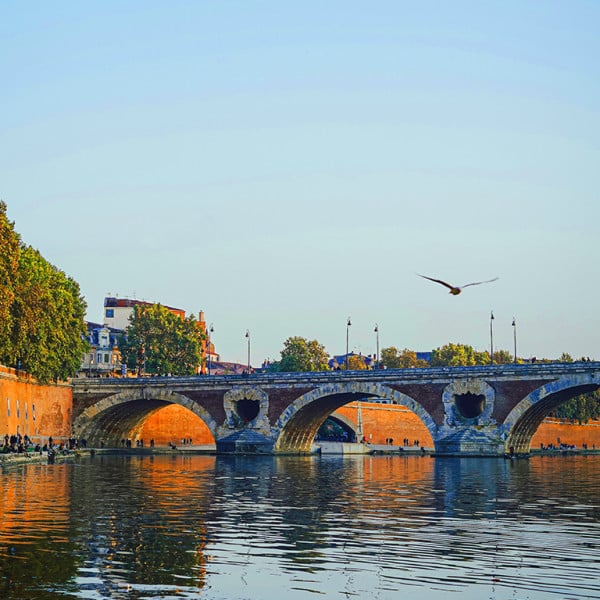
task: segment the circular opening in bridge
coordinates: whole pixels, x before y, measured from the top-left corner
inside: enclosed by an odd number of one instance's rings
[[[467,393],[454,396],[456,408],[457,408],[461,416],[468,419],[472,419],[478,417],[483,413],[485,405],[485,395],[475,394],[468,392]]]
[[[242,399],[236,402],[236,412],[244,422],[248,422],[253,420],[259,413],[260,408],[260,404],[258,400]]]

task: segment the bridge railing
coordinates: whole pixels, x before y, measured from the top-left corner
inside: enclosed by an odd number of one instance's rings
[[[239,385],[269,385],[318,384],[348,381],[358,381],[381,382],[395,380],[412,381],[476,378],[505,378],[516,377],[521,378],[529,376],[535,378],[554,377],[576,373],[594,373],[600,370],[600,362],[574,362],[566,363],[511,364],[459,367],[433,367],[409,369],[389,369],[371,370],[274,373],[265,372],[239,375],[154,376],[126,378],[74,378],[71,383],[76,387],[103,386],[128,386],[166,384],[199,384],[203,387],[213,387]]]

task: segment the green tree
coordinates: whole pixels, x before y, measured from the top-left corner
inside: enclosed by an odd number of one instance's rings
[[[183,375],[194,375],[201,362],[201,343],[204,336],[193,315],[183,319],[160,304],[136,305],[130,319],[130,323],[119,343],[122,359],[130,370],[136,370],[140,373]]]
[[[432,351],[432,356],[430,362],[431,366],[465,366],[486,365],[490,363],[490,358],[488,352],[476,352],[470,345],[449,343]]]
[[[514,357],[511,353],[506,350],[494,350],[493,358],[495,364],[509,364],[514,362]]]
[[[362,355],[352,354],[348,356],[348,370],[367,370],[366,357]],[[345,363],[341,368],[345,369]]]
[[[428,365],[427,361],[417,358],[416,352],[405,348],[404,350],[400,351],[394,346],[381,349],[381,361],[386,368],[418,368],[427,367]]]
[[[13,321],[12,306],[14,301],[19,262],[20,246],[20,240],[18,235],[14,230],[14,223],[8,220],[6,213],[7,207],[4,202],[0,200],[0,331],[0,362],[8,364],[12,356],[12,333]]]
[[[281,372],[305,372],[324,371],[328,369],[328,364],[329,356],[324,347],[316,340],[309,341],[305,338],[298,336],[293,336],[285,340],[283,348],[281,352],[281,359],[278,364],[278,370]]]
[[[554,415],[558,418],[569,420],[573,422],[586,423],[590,420],[594,420],[600,418],[600,391],[596,391],[580,395],[563,403],[554,411]]]
[[[71,278],[45,260],[39,252],[31,247],[22,245],[19,254],[18,272],[13,302],[11,308],[12,318],[11,347],[12,359],[9,363],[25,370],[42,383],[67,379],[77,371],[81,364],[81,359],[88,346],[85,336],[87,332],[84,320],[86,304],[80,294],[79,285]]]

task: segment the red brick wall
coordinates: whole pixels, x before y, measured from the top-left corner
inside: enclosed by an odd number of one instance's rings
[[[55,440],[68,439],[71,435],[72,411],[72,390],[68,384],[48,385],[40,385],[22,373],[17,374],[15,370],[0,366],[0,435],[21,433],[29,436],[35,441],[44,441],[51,435]]]
[[[591,421],[583,425],[573,424],[555,419],[547,418],[540,426],[536,432],[532,440],[531,448],[534,449],[540,448],[540,444],[548,445],[549,444],[558,444],[558,438],[563,444],[575,445],[580,449],[584,443],[591,449],[595,443],[596,449],[600,449],[600,420],[595,421]]]
[[[147,447],[153,437],[156,446],[165,446],[170,442],[180,446],[182,438],[187,439],[191,438],[193,445],[206,445],[215,443],[214,438],[205,423],[196,415],[186,408],[179,405],[174,404],[159,410],[149,417],[142,428],[141,437]]]
[[[419,445],[429,448],[433,448],[433,441],[426,427],[417,415],[404,406],[361,402],[361,407],[363,427],[363,432],[368,442],[375,444],[385,444],[385,438],[392,438],[395,445],[402,445],[404,438],[408,438],[411,446],[415,440],[419,440]],[[357,403],[353,402],[338,409],[334,414],[340,414],[357,424]]]

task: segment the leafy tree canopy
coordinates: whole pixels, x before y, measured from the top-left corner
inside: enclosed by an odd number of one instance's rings
[[[122,356],[122,361],[126,363],[129,369],[152,374],[194,375],[201,362],[201,344],[204,336],[193,315],[183,319],[160,304],[154,304],[148,306],[136,305],[124,335],[120,340],[119,346]]]
[[[278,370],[282,372],[304,372],[323,371],[328,370],[328,364],[329,356],[324,347],[316,340],[309,341],[305,338],[298,336],[293,336],[285,340],[283,348],[281,352],[281,359],[278,364]]]
[[[494,350],[493,358],[495,364],[509,364],[514,362],[514,357],[511,353],[506,350],[499,349],[501,350]]]
[[[13,335],[13,347],[19,365],[40,381],[65,380],[76,372],[80,366],[82,357],[88,346],[85,336],[87,332],[84,321],[86,306],[85,302],[81,296],[78,284],[44,259],[38,251],[28,246],[22,246],[19,263],[19,273],[13,309],[14,320]]]
[[[590,420],[600,419],[600,392],[596,391],[580,395],[563,403],[554,411],[554,415],[558,418],[565,419],[581,424],[586,423]]]
[[[406,348],[400,352],[395,346],[381,349],[381,361],[386,368],[414,368],[427,367],[428,365],[428,361],[417,359],[417,353]]]
[[[449,343],[432,351],[432,354],[430,362],[431,366],[464,366],[487,365],[491,362],[488,352],[477,352],[470,345]]]
[[[14,299],[19,262],[20,244],[20,239],[14,228],[14,223],[8,220],[6,213],[7,208],[4,202],[0,200],[0,287],[1,291],[0,298],[0,352],[4,361],[11,355],[11,333],[13,321],[12,306]]]

